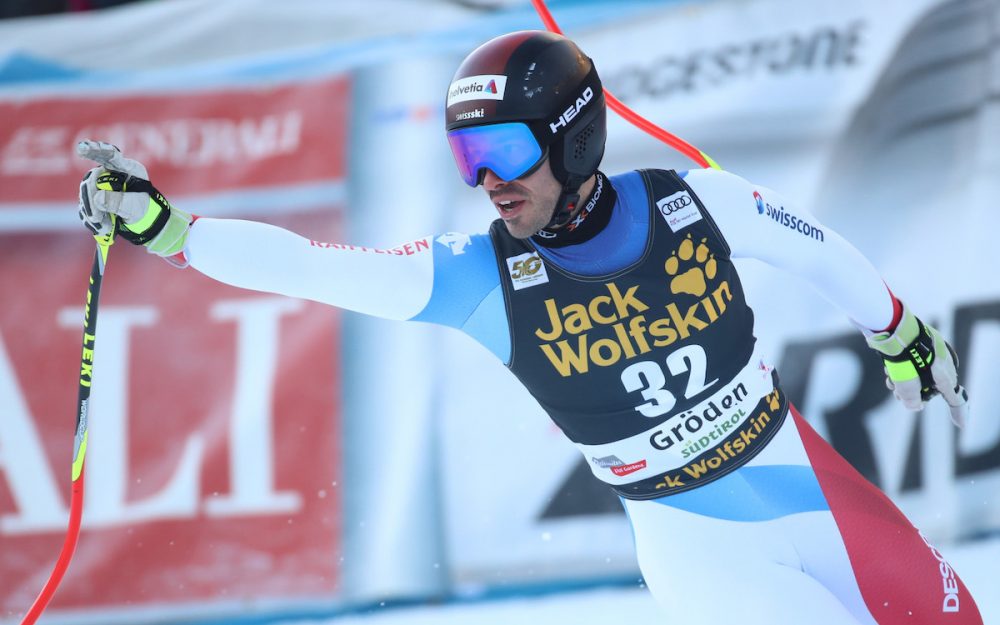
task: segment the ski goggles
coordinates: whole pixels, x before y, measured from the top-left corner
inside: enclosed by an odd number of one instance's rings
[[[461,175],[466,184],[473,187],[480,185],[484,169],[488,169],[505,181],[511,181],[531,172],[543,161],[546,154],[527,125],[520,122],[504,123],[461,128],[448,132],[447,137]]]

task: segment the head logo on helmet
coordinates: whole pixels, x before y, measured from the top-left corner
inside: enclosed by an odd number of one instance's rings
[[[461,64],[448,90],[446,109],[446,125],[449,141],[462,177],[471,187],[480,184],[487,168],[504,180],[512,180],[533,172],[549,157],[554,176],[563,185],[563,194],[554,212],[553,225],[562,225],[579,199],[577,195],[580,185],[595,173],[603,156],[606,136],[606,106],[601,82],[592,61],[570,39],[545,31],[521,31],[494,38],[473,51]]]
[[[575,105],[571,105],[562,113],[556,121],[549,124],[552,133],[557,133],[560,127],[566,127],[569,123],[581,110],[585,106],[593,99],[593,89],[588,86],[583,91],[580,96],[576,100]]]

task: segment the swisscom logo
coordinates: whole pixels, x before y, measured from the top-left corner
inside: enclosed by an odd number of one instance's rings
[[[503,100],[507,77],[502,75],[477,75],[457,80],[451,84],[448,91],[447,106],[466,101],[475,100]]]
[[[755,190],[753,194],[758,213],[768,217],[778,224],[795,231],[803,235],[818,241],[823,242],[825,239],[824,231],[820,228],[811,224],[800,217],[791,213],[787,212],[783,206],[776,207],[765,201],[759,192]]]

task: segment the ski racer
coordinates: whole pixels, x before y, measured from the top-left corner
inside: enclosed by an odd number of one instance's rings
[[[498,215],[485,234],[432,236],[389,250],[322,244],[264,223],[195,217],[170,204],[149,182],[146,169],[107,143],[84,141],[78,154],[99,163],[80,184],[80,218],[96,234],[111,232],[173,262],[234,286],[304,298],[384,318],[431,322],[460,329],[501,359],[584,455],[593,473],[620,496],[634,531],[638,560],[645,582],[671,622],[689,625],[793,625],[982,625],[977,606],[953,568],[892,503],[819,437],[789,402],[768,355],[760,350],[734,259],[754,258],[804,279],[850,319],[884,360],[890,388],[909,410],[918,410],[936,394],[947,403],[956,426],[965,420],[968,396],[958,382],[957,357],[941,335],[892,294],[872,265],[837,233],[773,190],[720,170],[671,171],[648,169],[608,175],[599,170],[606,141],[605,97],[595,65],[572,41],[554,34],[527,30],[497,37],[473,51],[460,66],[446,96],[446,132],[460,175],[469,186],[482,186]]]

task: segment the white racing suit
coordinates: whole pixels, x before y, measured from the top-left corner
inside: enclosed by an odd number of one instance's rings
[[[635,534],[638,559],[646,584],[673,622],[691,625],[853,624],[878,625],[982,624],[976,605],[955,572],[885,496],[863,478],[808,426],[786,399],[771,361],[755,347],[752,313],[745,302],[733,259],[755,258],[804,279],[858,325],[879,332],[893,323],[894,299],[871,264],[837,234],[772,191],[722,171],[663,172],[653,170],[600,178],[576,228],[517,241],[497,222],[488,234],[446,233],[385,250],[319,242],[261,223],[201,218],[193,224],[184,253],[194,269],[231,285],[309,299],[389,319],[429,321],[463,330],[507,364],[585,456],[594,474],[620,494]]]

